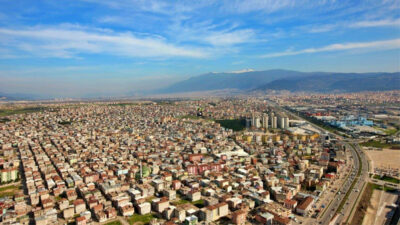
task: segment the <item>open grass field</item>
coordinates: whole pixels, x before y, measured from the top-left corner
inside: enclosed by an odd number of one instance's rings
[[[142,215],[136,214],[132,215],[128,220],[129,224],[132,225],[138,222],[140,222],[142,224],[149,224],[150,222],[154,217],[154,215],[150,213],[148,214]]]
[[[19,185],[10,185],[8,186],[0,187],[0,198],[7,197],[12,197],[16,194],[21,190],[21,186]]]
[[[44,108],[42,107],[27,107],[29,108],[25,108],[9,109],[0,109],[0,117],[9,116],[15,114],[20,114],[27,113],[38,112],[44,110]]]
[[[113,221],[105,224],[106,225],[122,225],[122,224],[118,219],[117,221]]]
[[[396,133],[397,131],[397,129],[395,128],[393,129],[386,129],[384,132],[388,135],[392,135]]]
[[[180,199],[180,200],[173,201],[172,204],[173,205],[180,205],[188,203],[190,203],[190,201],[184,199]]]
[[[382,143],[378,141],[374,141],[373,140],[359,144],[362,146],[367,147],[381,148],[394,149],[400,149],[400,145],[398,144],[394,144]]]
[[[374,175],[373,178],[376,179],[377,179],[393,183],[398,184],[400,183],[400,180],[396,178],[388,176],[384,176],[382,177],[378,175]]]

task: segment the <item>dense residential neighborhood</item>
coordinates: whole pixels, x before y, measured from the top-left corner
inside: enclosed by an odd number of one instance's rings
[[[147,218],[151,224],[221,224],[225,222],[237,224],[259,223],[264,224],[296,224],[302,219],[315,219],[328,201],[335,182],[344,182],[341,172],[348,171],[350,158],[345,146],[339,140],[303,121],[299,121],[262,99],[245,99],[217,100],[213,99],[194,101],[118,103],[96,103],[76,105],[53,104],[40,112],[8,116],[10,121],[1,124],[0,134],[2,147],[1,172],[2,183],[21,183],[22,187],[16,194],[0,198],[2,224],[65,224],[73,222],[77,224],[97,224],[117,220],[133,224],[137,218]],[[218,123],[221,119],[239,120],[243,130],[235,131]]]

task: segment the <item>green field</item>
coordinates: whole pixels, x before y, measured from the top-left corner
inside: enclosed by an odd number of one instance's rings
[[[230,120],[226,119],[227,120],[216,120],[217,123],[221,124],[221,126],[225,128],[234,130],[235,131],[240,131],[245,129],[245,122],[242,120],[238,119],[234,119]]]
[[[106,225],[122,225],[122,224],[118,219],[117,221],[113,221],[105,224]]]
[[[204,200],[202,199],[199,200],[191,202],[192,204],[199,208],[203,208],[205,205]]]
[[[391,135],[395,134],[397,131],[397,129],[395,128],[393,129],[386,129],[384,132],[388,135],[390,136]]]
[[[0,190],[0,198],[5,197],[13,197],[21,188],[21,186],[17,185],[8,185],[10,186],[1,187]]]
[[[0,117],[13,115],[14,114],[32,113],[35,112],[43,111],[46,108],[40,107],[30,107],[26,108],[10,109],[1,109],[0,112]]]
[[[400,148],[400,145],[399,144],[395,144],[381,143],[380,141],[376,141],[372,140],[370,141],[361,143],[360,145],[366,147],[384,148],[390,149],[391,148]]]
[[[377,189],[375,190],[382,190],[383,188],[383,186],[381,185],[370,183],[369,184],[372,188],[373,190]],[[384,191],[391,192],[393,192],[397,190],[394,188],[389,187],[385,186],[384,189]]]
[[[378,175],[374,175],[373,178],[376,179],[377,179],[393,183],[398,184],[400,184],[400,180],[389,176],[386,176],[386,175],[382,177]]]
[[[181,200],[177,200],[171,203],[174,205],[180,205],[188,203],[190,203],[190,201],[183,199],[179,199]]]
[[[142,215],[136,214],[132,215],[128,220],[129,224],[131,225],[137,222],[142,222],[144,224],[149,224],[150,222],[154,217],[154,215],[150,213],[148,214]]]

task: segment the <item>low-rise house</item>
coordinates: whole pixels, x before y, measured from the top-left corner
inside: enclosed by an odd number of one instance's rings
[[[174,190],[163,190],[163,196],[164,196],[168,197],[169,200],[175,200],[176,198],[176,191]]]
[[[194,189],[190,191],[189,190],[188,196],[187,196],[190,201],[197,201],[201,199],[201,192],[199,190],[195,189]]]
[[[75,190],[71,189],[70,189],[66,191],[66,195],[68,200],[70,201],[72,200],[76,200],[77,198],[77,194]]]
[[[305,198],[296,208],[296,213],[297,213],[301,215],[306,215],[311,208],[314,203],[314,199],[311,197],[309,196]]]
[[[84,201],[82,200],[84,199],[78,199],[74,201],[75,212],[78,213],[80,213],[86,211],[86,205]]]
[[[292,210],[294,210],[295,209],[297,205],[297,201],[293,199],[288,199],[284,201],[284,206],[289,209]]]
[[[86,223],[87,219],[83,216],[79,216],[81,217],[77,217],[75,221],[76,223],[76,225],[86,225]]]
[[[153,206],[155,211],[160,213],[164,211],[168,206],[169,208],[169,202],[167,198],[166,197],[162,197],[164,198],[154,199],[152,203],[153,203]]]
[[[133,215],[135,211],[132,205],[131,204],[127,204],[127,205],[120,207],[120,212],[122,216],[131,216]]]
[[[273,225],[273,223],[274,215],[273,215],[270,213],[266,212],[266,213],[257,214],[255,217],[256,220],[262,224],[267,225]]]
[[[63,210],[63,218],[68,219],[73,217],[75,213],[74,207],[70,206],[69,207]]]
[[[138,214],[142,215],[147,214],[151,212],[151,204],[148,202],[144,202],[140,204],[139,203],[136,207],[138,212]]]
[[[247,211],[243,210],[238,210],[232,213],[232,221],[234,224],[241,225],[245,224],[247,215]]]

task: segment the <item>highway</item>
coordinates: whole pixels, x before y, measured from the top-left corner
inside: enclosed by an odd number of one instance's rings
[[[350,189],[352,184],[357,177],[358,170],[360,169],[359,165],[360,166],[357,154],[354,149],[351,148],[350,145],[346,144],[346,148],[350,150],[354,163],[352,167],[352,169],[348,178],[344,183],[342,187],[339,189],[340,193],[338,192],[332,200],[332,201],[327,207],[321,217],[316,220],[320,224],[329,224],[331,220],[335,217],[336,212],[340,204],[348,191],[352,191]],[[341,221],[341,219],[339,215],[336,219],[337,223]],[[349,203],[344,206],[351,204]],[[354,200],[356,199],[355,197]]]
[[[352,216],[356,210],[358,201],[361,197],[364,187],[369,179],[368,169],[369,169],[367,157],[356,143],[351,139],[341,141],[345,144],[347,150],[351,151],[354,164],[352,166],[351,174],[340,189],[340,194],[337,193],[325,210],[317,220],[318,224],[342,224],[351,221]],[[307,121],[312,126],[323,133],[328,134],[340,140],[343,138],[316,125]],[[268,101],[270,104],[297,119],[304,120],[304,119],[282,108],[274,102]],[[343,200],[344,202],[343,208],[338,213],[337,210]],[[352,187],[353,181],[354,183],[353,189]],[[336,212],[339,214],[336,216]]]
[[[349,146],[352,152],[354,160],[354,167],[357,168],[356,172],[351,174],[352,179],[349,179],[342,188],[342,196],[340,196],[340,201],[342,201],[348,191],[348,197],[344,201],[344,205],[338,215],[335,219],[332,224],[343,224],[347,222],[350,222],[352,217],[356,211],[358,201],[359,201],[362,195],[363,189],[368,182],[369,177],[368,172],[368,163],[367,159],[365,155],[359,147],[358,144],[351,143],[346,145]],[[325,220],[321,220],[323,224],[330,224],[326,217]],[[335,211],[339,206],[340,202],[339,201],[334,209]],[[350,189],[351,184],[354,180],[354,187]],[[360,175],[357,174],[360,169]],[[353,155],[356,154],[356,157]],[[361,160],[361,164],[359,163]],[[329,218],[332,219],[332,217]]]

